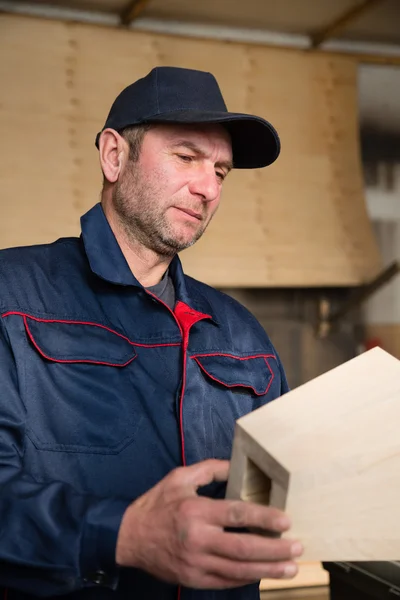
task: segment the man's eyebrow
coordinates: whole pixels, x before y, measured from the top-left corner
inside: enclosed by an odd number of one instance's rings
[[[197,155],[202,157],[206,156],[204,152],[194,143],[188,140],[182,139],[173,143],[172,147],[174,148],[183,147],[191,151]],[[233,167],[233,162],[229,160],[227,161],[217,161],[216,166],[225,168],[229,172]]]
[[[219,161],[216,163],[216,167],[217,166],[225,168],[229,173],[233,168],[233,162],[230,160],[226,161]]]

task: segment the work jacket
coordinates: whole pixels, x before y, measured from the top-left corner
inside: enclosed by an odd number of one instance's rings
[[[78,238],[64,238],[49,244],[0,251],[0,583],[8,600],[53,597],[75,600],[103,599],[156,600],[250,600],[258,597],[258,585],[216,592],[186,589],[164,583],[139,570],[118,568],[115,562],[116,541],[121,518],[128,505],[179,465],[189,465],[209,458],[230,459],[235,420],[279,396],[288,389],[278,357],[264,330],[247,310],[230,297],[185,275],[176,256],[169,269],[177,293],[174,312],[144,289],[131,272],[99,203],[82,217],[82,235]],[[212,484],[200,492],[217,498],[224,495],[224,484]]]

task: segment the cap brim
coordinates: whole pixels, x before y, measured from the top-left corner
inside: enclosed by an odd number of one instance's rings
[[[189,110],[181,110],[152,116],[139,122],[131,123],[126,123],[122,126],[125,127],[147,123],[174,123],[189,124],[220,123],[228,130],[231,136],[234,168],[243,169],[261,168],[270,165],[278,158],[280,151],[280,142],[278,134],[275,129],[268,121],[256,116],[241,113],[217,112],[209,112]],[[99,147],[100,131],[96,137],[96,146]],[[123,127],[113,126],[118,130]]]
[[[272,125],[267,121],[259,117],[240,113],[192,111],[177,111],[153,116],[146,122],[171,123],[185,123],[189,124],[206,123],[220,123],[228,130],[231,136],[234,168],[244,169],[259,168],[270,165],[278,158],[280,151],[280,142],[278,134]]]

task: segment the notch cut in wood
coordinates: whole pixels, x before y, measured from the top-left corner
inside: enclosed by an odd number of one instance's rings
[[[247,458],[241,495],[241,500],[249,501],[268,506],[270,503],[272,481],[254,462]]]

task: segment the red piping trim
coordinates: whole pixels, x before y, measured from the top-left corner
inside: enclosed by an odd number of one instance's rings
[[[240,387],[245,387],[253,390],[253,391],[257,396],[261,396],[266,394],[269,390],[272,383],[274,379],[275,375],[269,364],[267,358],[272,358],[276,359],[275,355],[257,355],[245,357],[238,357],[230,354],[217,353],[194,355],[190,357],[195,360],[202,370],[213,380],[224,386],[229,388]],[[263,358],[271,374],[271,378],[264,392],[259,392],[251,385],[244,383],[229,384],[220,380],[214,376],[210,374],[207,370],[201,363],[198,359],[198,357],[206,357],[209,356],[225,356],[237,359],[238,360],[247,360],[257,358]]]
[[[59,359],[56,359],[45,354],[35,341],[31,332],[28,325],[26,316],[24,316],[23,319],[25,327],[31,342],[39,353],[45,358],[53,362],[60,363],[69,363],[67,364],[76,363],[86,363],[102,365],[117,367],[123,367],[129,364],[135,359],[137,355],[136,355],[131,358],[126,362],[122,364],[117,364],[109,362],[103,361],[98,361],[87,359],[67,359],[63,360]]]
[[[193,355],[192,354],[190,358],[202,357],[219,356],[223,356],[237,359],[242,361],[250,359],[259,358],[272,358],[276,360],[277,360],[275,355],[269,354],[260,354],[243,357],[238,356],[236,355],[225,353],[220,353],[214,352],[216,353],[203,353],[199,354],[199,353]]]
[[[28,314],[22,312],[14,311],[10,311],[1,315],[3,318],[12,315],[16,315],[31,319],[37,322],[52,323],[60,323],[78,325],[85,325],[98,327],[106,330],[112,333],[125,340],[130,344],[134,346],[149,348],[172,346],[180,346],[179,342],[175,343],[153,344],[143,344],[131,341],[130,339],[114,330],[98,323],[82,321],[67,320],[55,319],[50,319],[38,318]]]

